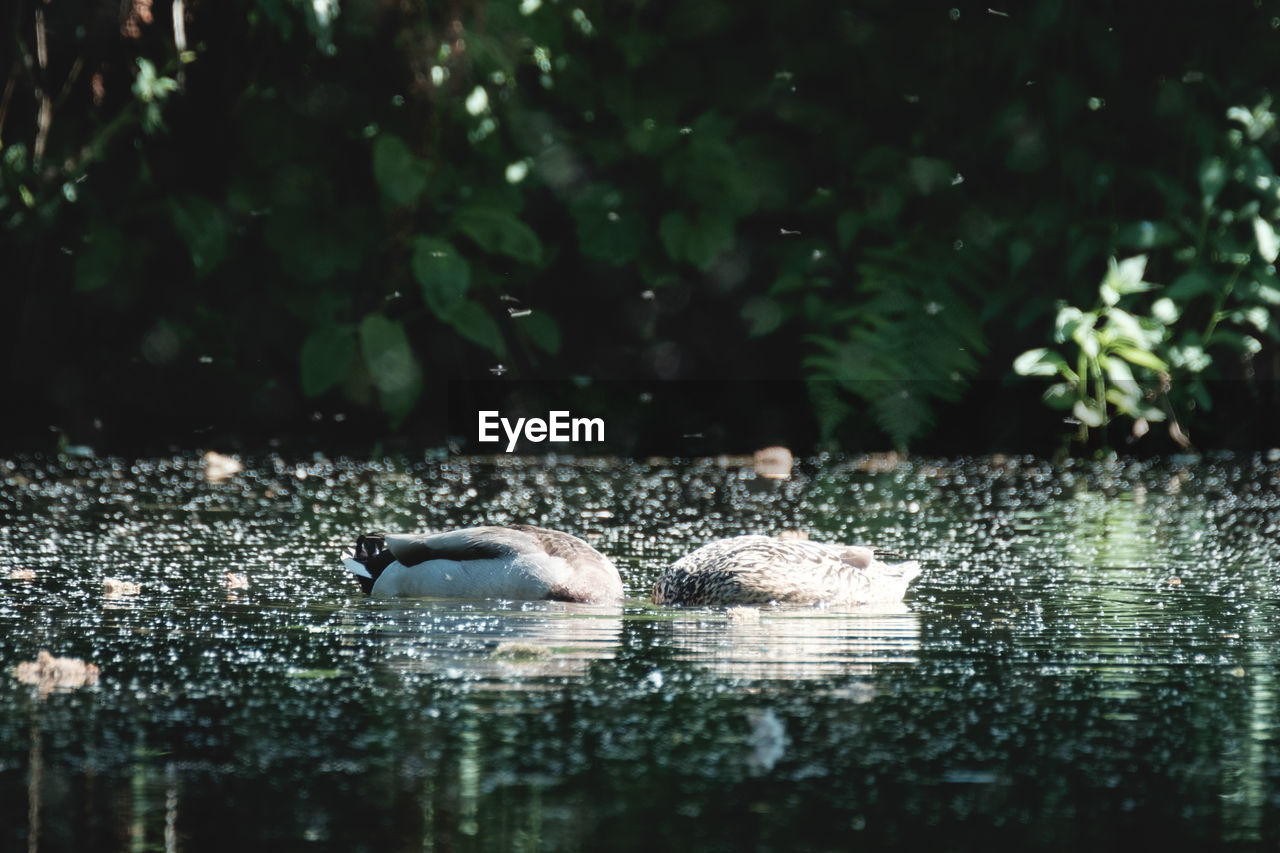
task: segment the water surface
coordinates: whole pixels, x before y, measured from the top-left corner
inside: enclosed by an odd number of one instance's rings
[[[1280,462],[1262,457],[1054,467],[1033,460],[923,461],[882,469],[861,460],[809,460],[789,482],[764,481],[730,463],[541,460],[420,462],[263,458],[220,480],[194,455],[144,460],[21,458],[0,464],[0,850],[786,849],[1112,849],[1130,846],[1268,849],[1280,838],[1280,752],[1276,742],[1280,583]],[[618,562],[629,598],[619,607],[497,601],[371,601],[338,566],[336,553],[365,528],[430,529],[519,520],[578,533]],[[919,558],[926,568],[903,607],[866,611],[653,607],[647,594],[660,568],[713,537],[799,529],[822,541],[868,542]],[[97,667],[81,684],[26,683],[41,650]],[[106,592],[107,580],[137,583],[138,591]]]

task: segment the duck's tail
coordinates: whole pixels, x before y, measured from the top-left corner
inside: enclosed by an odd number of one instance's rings
[[[913,559],[896,563],[880,563],[869,573],[870,583],[870,601],[874,603],[896,603],[902,600],[909,585],[923,572],[920,564]]]
[[[395,561],[395,557],[386,546],[386,533],[375,532],[360,536],[353,550],[345,551],[342,556],[343,565],[359,582],[365,594],[371,594],[376,581],[386,567]]]

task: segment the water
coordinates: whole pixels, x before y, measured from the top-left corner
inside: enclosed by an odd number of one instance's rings
[[[0,850],[280,850],[911,849],[1272,848],[1280,835],[1280,751],[1276,743],[1280,584],[1280,463],[1253,456],[1213,461],[1052,466],[1022,459],[897,465],[811,460],[785,483],[760,480],[732,464],[466,460],[426,463],[256,459],[231,476],[211,480],[198,456],[133,461],[26,458],[0,464]],[[629,598],[622,607],[513,602],[372,602],[338,566],[335,554],[365,528],[424,529],[510,521],[535,522],[581,534],[619,563]],[[869,542],[918,558],[926,568],[904,607],[876,611],[672,609],[647,604],[648,590],[662,566],[713,537],[804,528],[815,540]],[[41,650],[94,665],[61,685],[28,683]],[[137,593],[106,594],[107,579],[137,583]],[[244,575],[249,586],[230,589],[227,573]]]

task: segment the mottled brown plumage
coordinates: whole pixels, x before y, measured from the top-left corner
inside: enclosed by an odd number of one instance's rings
[[[891,565],[877,560],[871,548],[772,538],[764,536],[744,536],[709,543],[676,562],[661,573],[652,592],[655,604],[713,605],[783,603],[802,604],[861,605],[900,602],[910,582],[921,572],[915,560]]]

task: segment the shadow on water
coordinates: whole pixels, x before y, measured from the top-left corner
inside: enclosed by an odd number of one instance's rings
[[[1252,849],[1275,845],[1280,807],[1276,672],[1280,578],[1280,464],[1251,456],[1211,462],[1051,466],[1029,460],[923,461],[877,471],[853,461],[812,460],[782,483],[714,462],[536,461],[408,463],[265,459],[213,479],[196,456],[136,461],[29,458],[0,463],[0,850],[453,849],[847,849],[857,847],[1074,849],[1152,846]],[[629,598],[617,607],[495,601],[370,601],[343,575],[335,556],[354,533],[371,528],[421,529],[520,520],[577,532],[618,561]],[[797,529],[825,541],[869,542],[921,558],[926,570],[901,609],[655,608],[646,597],[660,568],[713,537]]]

